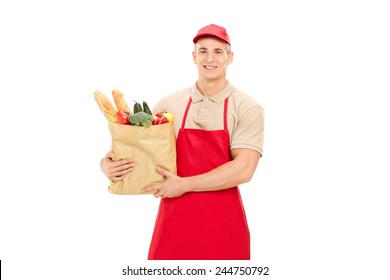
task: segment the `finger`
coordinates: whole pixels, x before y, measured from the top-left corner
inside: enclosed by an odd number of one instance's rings
[[[128,164],[132,164],[133,166],[134,162],[132,159],[123,159],[118,161],[113,161],[111,164],[111,166],[117,168],[115,167],[120,167],[120,166]]]
[[[120,176],[128,173],[134,169],[134,163],[130,163],[126,164],[112,164],[110,168],[109,169],[109,175],[114,176]]]
[[[167,177],[172,173],[170,172],[169,171],[165,169],[160,166],[157,166],[156,169],[158,173],[166,177]]]
[[[141,191],[142,193],[146,193],[151,191],[153,190],[149,187],[144,187],[146,188],[142,188]]]
[[[164,196],[163,193],[159,190],[157,192],[152,195],[156,198],[162,197],[161,198],[165,197]]]
[[[148,186],[150,187],[145,187],[141,189],[141,192],[150,192],[155,191],[157,193],[159,191],[158,186]]]
[[[129,171],[133,169],[134,167],[134,163],[129,163],[125,164],[117,165],[116,167],[112,168],[114,172]]]
[[[115,157],[115,153],[113,151],[109,151],[106,155],[107,158],[113,159]]]
[[[127,174],[132,170],[130,169],[125,169],[127,170],[123,170],[115,172],[114,172],[110,175],[116,177],[120,178],[119,177],[123,178],[127,176]]]
[[[110,173],[109,178],[113,181],[120,181],[124,179],[128,174],[131,170],[132,172],[133,167],[130,168],[117,171],[114,172],[114,171]]]
[[[125,170],[117,172],[110,173],[109,178],[114,178],[115,181],[120,181],[122,180],[130,173],[131,169],[129,170]]]
[[[121,181],[125,178],[127,174],[125,174],[121,176],[117,176],[113,177],[115,178],[115,181]]]

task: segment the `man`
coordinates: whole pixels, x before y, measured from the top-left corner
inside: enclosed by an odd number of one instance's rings
[[[194,62],[198,69],[198,81],[192,86],[163,98],[155,105],[154,112],[165,111],[172,113],[175,117],[175,127],[177,138],[177,175],[158,167],[156,171],[165,176],[166,180],[158,185],[145,188],[145,191],[155,191],[154,197],[161,197],[160,205],[149,251],[148,259],[183,259],[203,260],[250,259],[250,235],[238,186],[251,180],[262,154],[264,117],[263,108],[252,98],[232,86],[226,78],[227,68],[233,61],[230,39],[225,28],[212,24],[200,29],[193,40],[195,48],[192,54]],[[114,181],[122,180],[132,169],[136,163],[129,159],[115,162],[111,159],[115,155],[110,151],[101,161],[101,168],[108,178]]]

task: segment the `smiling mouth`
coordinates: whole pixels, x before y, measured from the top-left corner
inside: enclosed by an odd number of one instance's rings
[[[204,68],[210,70],[218,68],[216,66],[212,66],[204,65]]]

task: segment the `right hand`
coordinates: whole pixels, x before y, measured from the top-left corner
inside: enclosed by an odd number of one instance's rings
[[[105,157],[101,159],[100,163],[100,167],[103,172],[111,181],[116,182],[120,181],[124,179],[128,173],[132,171],[134,167],[134,161],[131,159],[124,159],[117,161],[113,161],[114,156],[115,158],[115,153],[111,151],[107,153]]]

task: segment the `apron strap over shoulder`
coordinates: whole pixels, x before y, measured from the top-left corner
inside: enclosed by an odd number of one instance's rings
[[[227,119],[228,103],[228,97],[227,97],[224,102],[224,129],[227,133],[228,130],[227,123]]]
[[[186,120],[190,105],[191,105],[192,99],[191,97],[190,97],[186,107],[186,109],[184,113],[184,116],[183,116],[181,129],[184,129],[185,124]]]

